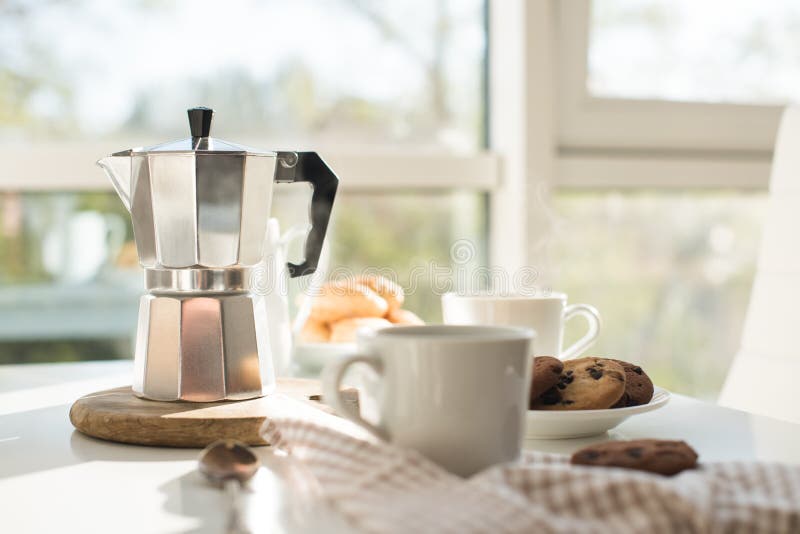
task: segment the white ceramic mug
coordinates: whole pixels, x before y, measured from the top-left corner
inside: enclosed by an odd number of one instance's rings
[[[467,477],[492,465],[517,459],[520,454],[528,405],[531,347],[535,333],[529,329],[504,327],[430,325],[386,328],[376,331],[363,331],[358,334],[359,353],[329,365],[323,373],[324,397],[340,414],[351,419],[380,437],[400,446],[413,448],[453,473]],[[365,363],[379,374],[380,391],[376,399],[378,420],[370,423],[349,407],[340,393],[341,382],[347,369],[354,363]]]
[[[585,304],[575,304],[567,305],[567,295],[563,293],[552,293],[540,296],[495,296],[488,294],[463,295],[452,293],[448,293],[442,296],[443,319],[446,324],[485,325],[502,325],[527,327],[536,330],[536,354],[554,356],[565,360],[577,357],[591,346],[599,336],[601,323],[599,312],[592,306]],[[565,323],[575,316],[583,316],[587,320],[588,330],[584,336],[566,349],[562,348]]]
[[[117,254],[124,243],[126,232],[125,222],[119,215],[92,211],[81,211],[73,214],[65,221],[59,221],[46,235],[42,243],[42,259],[45,269],[56,281],[72,284],[86,283],[95,278],[106,263]]]

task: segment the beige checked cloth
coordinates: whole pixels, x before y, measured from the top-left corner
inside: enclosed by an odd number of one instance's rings
[[[515,533],[519,532],[564,533],[800,533],[800,467],[762,463],[701,463],[701,467],[669,478],[625,469],[571,466],[565,456],[528,452],[520,463],[493,467],[467,480],[451,475],[416,452],[380,442],[357,427],[341,420],[333,427],[296,420],[272,420],[264,429],[265,438],[291,455],[322,492],[322,497],[358,531],[380,533]]]

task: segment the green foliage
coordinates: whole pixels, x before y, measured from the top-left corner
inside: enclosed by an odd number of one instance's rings
[[[752,283],[764,203],[764,194],[729,192],[640,192],[564,193],[556,197],[557,231],[550,240],[551,256],[562,259],[554,267],[558,288],[568,293],[572,302],[588,302],[598,307],[603,317],[603,329],[598,343],[590,352],[640,362],[660,385],[675,391],[712,399],[719,390],[733,356],[738,349],[741,329]],[[572,325],[568,330],[568,343],[583,331],[582,325]]]
[[[0,343],[0,365],[5,364],[64,362],[125,358],[129,357],[129,349],[117,342],[109,341],[96,341],[56,340],[54,341],[15,342],[7,342]]]

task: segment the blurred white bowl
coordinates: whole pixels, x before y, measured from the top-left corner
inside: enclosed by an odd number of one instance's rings
[[[293,363],[304,373],[317,373],[323,369],[329,363],[350,355],[356,354],[357,347],[355,343],[299,343],[294,345],[293,350]]]
[[[637,406],[612,409],[586,410],[528,410],[526,421],[526,439],[564,439],[590,436],[603,433],[614,428],[631,416],[652,411],[663,407],[670,400],[670,393],[663,388],[655,387],[654,396],[648,404]]]

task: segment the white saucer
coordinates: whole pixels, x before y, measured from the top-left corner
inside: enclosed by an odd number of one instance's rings
[[[661,408],[670,400],[670,394],[666,389],[655,386],[653,397],[649,403],[644,405],[612,409],[586,410],[527,410],[525,439],[564,439],[590,436],[603,433],[616,427],[629,417]]]
[[[306,372],[318,372],[329,363],[350,355],[356,354],[356,343],[304,343],[302,344],[296,344],[293,348],[293,363]]]

